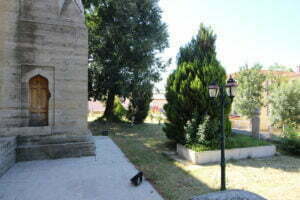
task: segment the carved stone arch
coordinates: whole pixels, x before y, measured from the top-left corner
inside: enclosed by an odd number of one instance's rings
[[[55,122],[55,77],[54,67],[46,66],[41,66],[23,65],[21,68],[21,103],[21,112],[24,120],[22,124],[23,127],[34,126],[39,126],[34,123],[32,123],[32,110],[33,108],[31,103],[32,103],[31,99],[32,97],[30,81],[35,77],[41,77],[47,80],[48,84],[48,90],[50,97],[48,100],[48,123],[41,124],[43,125],[41,126],[46,126],[53,127]]]
[[[83,14],[84,10],[83,5],[81,0],[58,0],[59,8],[59,14],[62,15],[63,15],[65,11],[66,12],[69,6],[74,6],[78,12],[78,14],[84,15]]]

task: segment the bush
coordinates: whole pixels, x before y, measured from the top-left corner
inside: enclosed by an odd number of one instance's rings
[[[194,116],[190,122],[190,119],[184,129],[185,131],[185,142],[188,144],[201,144],[209,146],[215,144],[219,144],[219,140],[221,135],[220,125],[221,125],[219,120],[217,118],[213,119],[208,115],[205,115],[199,122]],[[226,136],[229,137],[231,136],[231,123],[230,121],[227,117],[224,123],[224,131]]]
[[[136,85],[134,89],[130,98],[129,97],[130,102],[127,115],[128,120],[133,120],[134,123],[138,124],[143,123],[147,116],[149,112],[150,106],[150,102],[151,104],[153,94],[152,89],[153,91],[153,85],[149,82],[144,82],[139,85]]]
[[[295,155],[300,155],[300,137],[296,131],[296,130],[294,129],[298,127],[296,125],[292,123],[293,124],[288,124],[285,129],[285,131],[283,137],[281,141],[281,148],[286,151]]]
[[[283,138],[281,142],[281,148],[286,151],[295,155],[296,155],[300,156],[300,137],[296,137],[298,138]]]
[[[220,114],[220,97],[214,102],[209,98],[208,87],[212,82],[216,82],[220,86],[224,85],[226,80],[226,73],[224,69],[216,59],[215,47],[214,43],[216,37],[210,29],[203,26],[201,26],[198,35],[187,45],[180,49],[177,68],[168,78],[166,89],[166,95],[167,103],[164,107],[168,121],[165,125],[164,130],[168,138],[182,144],[189,143],[202,143],[206,140],[214,140],[220,134],[219,125],[221,117]],[[228,115],[230,111],[231,104],[227,104],[225,108],[226,133],[231,134],[230,125],[228,122]]]
[[[119,98],[115,98],[114,105],[114,107],[113,112],[116,119],[115,121],[121,120],[127,115],[127,111],[122,104]]]

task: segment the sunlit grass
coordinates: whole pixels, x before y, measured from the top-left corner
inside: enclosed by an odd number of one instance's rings
[[[175,144],[169,141],[165,136],[162,130],[163,125],[153,124],[145,124],[132,126],[126,123],[91,123],[90,128],[95,135],[99,135],[104,130],[108,130],[110,136],[126,155],[133,164],[140,170],[142,170],[147,178],[166,200],[187,200],[192,196],[219,190],[220,181],[220,169],[219,164],[215,164],[199,166],[175,161],[166,156],[163,152],[175,150]],[[257,193],[271,200],[293,200],[300,199],[300,159],[289,156],[276,156],[271,158],[255,159],[249,159],[229,162],[226,169],[227,175],[227,189],[242,189]]]

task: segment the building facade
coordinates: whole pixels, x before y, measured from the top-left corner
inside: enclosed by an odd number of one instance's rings
[[[86,132],[87,128],[86,116],[87,110],[87,72],[88,54],[87,31],[84,22],[83,10],[78,1],[60,0],[1,0],[0,5],[0,71],[0,136],[41,134],[81,134]]]
[[[63,136],[66,143],[68,138],[79,136],[84,141],[91,136],[87,126],[87,116],[88,50],[88,35],[84,19],[83,7],[81,0],[0,0],[0,137],[11,136],[19,136],[26,137],[35,136],[35,140],[40,137],[49,140],[54,137]]]

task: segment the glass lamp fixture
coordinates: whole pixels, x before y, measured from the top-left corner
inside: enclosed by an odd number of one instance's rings
[[[208,90],[209,88],[209,96],[213,98],[216,98],[218,96],[219,90],[219,86],[215,83],[211,83],[213,84],[209,85]]]
[[[231,77],[231,74],[230,77],[228,80],[226,85],[225,86],[227,95],[232,98],[234,98],[236,93],[237,84],[235,80]]]

